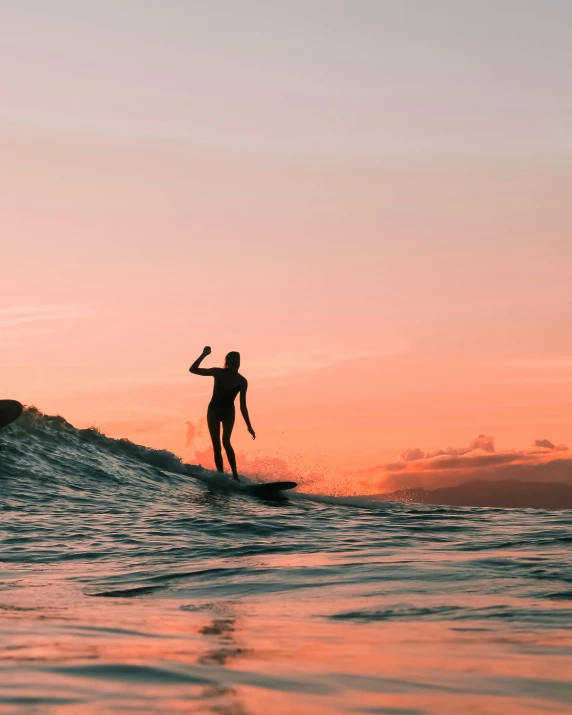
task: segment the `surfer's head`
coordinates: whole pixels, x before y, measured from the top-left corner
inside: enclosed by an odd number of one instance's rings
[[[225,360],[225,368],[232,370],[238,371],[240,364],[240,354],[235,351],[231,351],[226,355]]]

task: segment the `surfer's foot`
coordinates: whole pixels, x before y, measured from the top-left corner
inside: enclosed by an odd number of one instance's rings
[[[233,475],[234,481],[235,479],[238,483],[240,481],[238,475],[234,474],[236,475]]]

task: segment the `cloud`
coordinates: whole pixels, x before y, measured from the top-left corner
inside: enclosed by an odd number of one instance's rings
[[[557,357],[546,357],[523,359],[517,359],[481,362],[482,366],[490,368],[514,370],[514,369],[533,370],[548,370],[572,367],[572,357],[568,356],[561,356]]]
[[[555,449],[555,445],[553,443],[546,439],[537,439],[533,444],[533,446],[544,448],[552,450]]]
[[[478,434],[470,443],[468,449],[469,452],[479,449],[488,452],[494,452],[495,450],[493,437],[488,435],[482,434]]]
[[[407,462],[417,461],[425,459],[430,459],[440,456],[460,456],[477,451],[481,451],[493,453],[495,450],[493,437],[485,434],[480,434],[473,438],[467,447],[455,448],[449,446],[440,450],[425,452],[419,448],[411,448],[406,450],[400,454],[400,460]]]
[[[425,458],[425,452],[418,448],[414,448],[412,449],[408,449],[403,452],[400,456],[405,462],[411,461],[415,461],[420,460]]]
[[[196,424],[191,421],[186,421],[185,444],[187,448],[192,446],[196,440],[200,438],[205,434],[206,428],[206,419],[201,417]]]
[[[403,352],[409,348],[409,341],[401,338],[387,341],[386,345],[373,349],[366,349],[350,351],[331,350],[327,351],[308,351],[303,354],[295,353],[282,353],[266,356],[250,363],[260,377],[267,378],[277,378],[299,373],[311,372],[335,366],[344,363],[362,359],[383,357]]]
[[[76,381],[61,385],[58,389],[60,394],[85,394],[115,389],[138,390],[143,387],[170,386],[180,385],[189,386],[189,378],[187,370],[183,368],[182,370],[172,371],[138,373],[134,372],[127,374],[114,375],[97,378],[89,375],[80,382]],[[202,388],[192,388],[186,393],[190,396],[200,396],[208,394],[208,389]],[[50,367],[70,367],[65,365],[59,364]]]
[[[190,447],[194,441],[196,436],[197,429],[195,425],[190,421],[186,421],[185,444],[186,447]]]
[[[568,450],[567,446],[562,444],[554,445],[550,440],[544,439],[538,439],[534,441],[532,448],[537,448],[543,451],[548,450],[555,452],[560,452]]]
[[[72,319],[92,317],[96,314],[94,311],[78,306],[61,304],[63,305],[23,305],[0,308],[0,328],[9,328],[25,324]]]
[[[424,451],[419,448],[411,448],[401,453],[396,461],[378,465],[355,475],[359,478],[364,478],[363,485],[373,492],[389,492],[412,488],[433,489],[458,485],[471,481],[498,481],[512,479],[527,481],[557,481],[572,484],[572,451],[562,444],[556,445],[546,439],[537,439],[529,449],[495,451],[493,437],[481,434],[471,440],[467,447],[454,448],[450,447],[434,451]]]

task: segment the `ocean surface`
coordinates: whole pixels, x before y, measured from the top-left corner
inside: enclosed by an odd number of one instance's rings
[[[182,463],[174,455],[106,437],[94,430],[77,430],[64,420],[31,411],[0,434],[1,549],[0,556],[0,713],[215,713],[220,715],[361,713],[371,715],[567,713],[572,713],[572,512],[427,506],[304,494],[304,485],[283,502],[260,501],[235,490],[227,479]]]

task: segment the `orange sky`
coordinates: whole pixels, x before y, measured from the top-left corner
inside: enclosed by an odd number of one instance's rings
[[[271,10],[255,3],[193,6],[126,1],[116,8],[60,1],[2,8],[0,19],[9,39],[0,49],[3,101],[0,110],[0,216],[4,255],[0,302],[0,394],[60,414],[78,426],[99,425],[109,434],[172,450],[191,461],[209,445],[199,426],[209,398],[210,381],[189,375],[187,368],[207,343],[214,349],[210,365],[221,364],[227,350],[241,350],[256,441],[253,445],[241,421],[234,430],[237,450],[286,460],[298,469],[363,470],[413,447],[465,446],[478,432],[494,435],[498,449],[529,446],[536,438],[572,444],[571,229],[572,144],[569,72],[572,50],[566,36],[572,10],[551,0],[539,16],[528,1],[459,9],[444,0],[431,3],[431,13],[419,3],[357,3],[360,11],[348,17],[344,3],[293,3]]]

